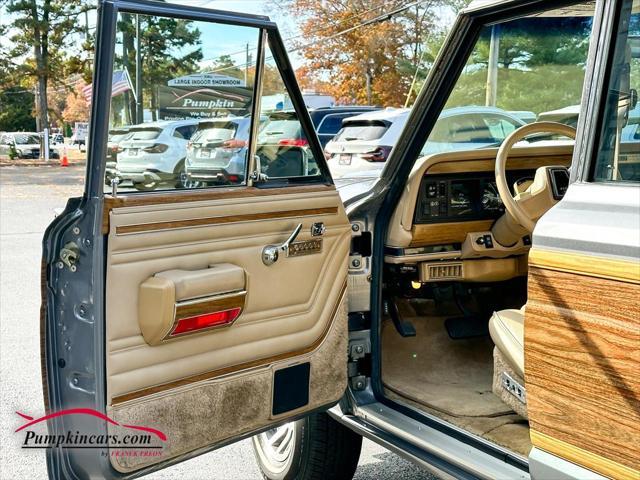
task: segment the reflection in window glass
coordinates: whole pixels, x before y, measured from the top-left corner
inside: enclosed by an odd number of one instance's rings
[[[604,98],[606,102],[601,141],[594,172],[594,181],[640,181],[640,104],[637,99],[640,88],[640,13],[640,0],[624,2],[620,19],[609,86]]]
[[[171,18],[120,13],[118,18],[110,117],[110,129],[105,184],[110,185],[113,177],[120,179],[119,189],[133,189],[143,191],[240,184],[245,182],[248,138],[250,130],[259,29]],[[216,122],[235,125],[221,141],[216,141]],[[136,86],[136,70],[139,66],[141,82]],[[136,38],[136,23],[139,23],[140,38]],[[194,143],[192,137],[197,135],[200,140]]]
[[[265,66],[261,102],[262,125],[257,138],[256,154],[259,160],[261,173],[272,179],[319,175],[318,167],[288,92],[277,68],[270,50],[267,46],[265,54]]]
[[[423,147],[422,154],[461,150],[498,147],[512,131],[533,120],[553,120],[575,125],[578,115],[592,23],[593,2],[532,17],[527,17],[484,28],[430,136]],[[531,137],[528,141],[555,140],[552,136]]]

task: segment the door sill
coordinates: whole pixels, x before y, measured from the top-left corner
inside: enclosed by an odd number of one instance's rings
[[[527,462],[522,458],[495,446],[462,430],[418,412],[426,421],[422,422],[401,412],[399,408],[393,408],[382,403],[377,402],[360,407],[354,407],[356,417],[388,434],[392,438],[417,447],[422,451],[441,460],[447,464],[478,478],[491,478],[530,479]]]

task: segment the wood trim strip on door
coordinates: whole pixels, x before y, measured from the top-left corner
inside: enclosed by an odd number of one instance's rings
[[[555,445],[566,444],[589,453],[592,457],[580,456],[577,463],[606,475],[611,465],[618,464],[632,471],[640,464],[640,378],[638,371],[640,360],[640,284],[607,278],[612,275],[634,277],[617,268],[607,270],[605,278],[598,278],[593,270],[599,264],[586,262],[581,264],[576,260],[568,264],[573,269],[581,267],[591,270],[588,274],[555,270],[561,264],[553,263],[554,269],[530,265],[528,279],[528,298],[525,311],[525,374],[528,414],[531,429],[556,441]],[[593,462],[598,456],[610,462]],[[556,449],[552,453],[561,455],[566,451]]]
[[[309,216],[334,215],[338,213],[338,207],[325,207],[320,208],[280,211],[235,215],[197,218],[182,220],[148,223],[119,226],[116,227],[116,235],[122,235],[146,232],[189,228],[252,221]]]
[[[102,233],[106,235],[109,231],[109,214],[112,209],[124,207],[159,205],[168,204],[176,204],[190,202],[212,201],[235,198],[243,198],[284,195],[290,195],[336,191],[335,185],[319,184],[309,185],[269,188],[261,188],[244,186],[211,188],[191,190],[169,190],[161,192],[122,194],[115,198],[110,195],[105,195],[104,200],[102,224]]]
[[[331,315],[324,330],[316,340],[308,346],[301,349],[250,361],[187,377],[171,382],[146,388],[117,396],[112,399],[111,406],[123,403],[132,400],[137,399],[160,392],[211,379],[243,370],[259,367],[290,358],[307,354],[320,346],[328,334],[334,322],[337,313],[346,293],[346,288],[347,284],[346,279],[341,288],[337,301],[332,310]]]
[[[635,479],[640,478],[640,471],[631,468],[591,452],[562,441],[540,432],[531,429],[530,434],[532,443],[535,447],[576,464],[577,464],[611,478],[620,479]]]
[[[634,283],[640,283],[640,264],[638,261],[624,260],[600,256],[587,255],[570,252],[555,251],[538,248],[531,248],[529,255],[529,266],[558,271],[571,272],[600,278],[604,278]]]

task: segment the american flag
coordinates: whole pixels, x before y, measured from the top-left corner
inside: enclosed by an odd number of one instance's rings
[[[113,97],[124,92],[128,90],[133,90],[130,78],[126,70],[118,70],[113,72],[112,83],[112,91],[111,96]],[[92,94],[92,84],[88,84],[82,89],[82,93],[89,104],[91,102]]]

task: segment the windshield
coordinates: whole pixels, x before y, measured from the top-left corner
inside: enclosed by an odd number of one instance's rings
[[[497,148],[514,131],[525,124],[542,120],[559,121],[575,127],[578,119],[595,2],[586,2],[570,8],[564,8],[485,27],[481,31],[469,56],[435,125],[422,147],[420,156],[438,153],[479,149]],[[334,178],[377,176],[382,172],[384,164],[380,155],[367,157],[365,163],[341,153],[331,166]],[[334,139],[334,142],[366,141],[380,138],[388,127],[376,122],[347,123]],[[537,142],[567,142],[566,138],[543,134],[530,136],[524,143],[533,144]],[[628,137],[635,135],[628,126]]]
[[[123,139],[128,136],[130,132],[127,130],[110,130],[109,133],[108,140],[111,142],[117,142]]]
[[[382,137],[389,127],[389,122],[366,120],[361,121],[352,121],[346,124],[338,133],[334,138],[334,141],[367,141],[376,140]]]
[[[131,134],[128,138],[128,140],[152,140],[157,138],[161,134],[162,129],[158,128],[146,128],[144,129],[136,129],[132,130]]]
[[[299,121],[293,117],[289,119],[274,119],[267,121],[259,133],[258,138],[258,144],[269,143],[282,139],[296,139],[301,137],[301,127]]]
[[[40,143],[40,139],[37,135],[29,134],[17,134],[15,135],[14,136],[14,140],[16,145],[21,145],[34,144],[38,145]]]
[[[587,58],[592,21],[591,16],[568,16],[567,11],[552,11],[545,15],[522,18],[484,28],[446,104],[447,111],[456,113],[448,118],[441,117],[424,145],[423,153],[498,147],[509,134],[527,121],[553,120],[576,126]],[[526,140],[530,143],[555,138],[548,135],[536,135]],[[586,4],[580,9],[583,13],[594,5]]]
[[[230,122],[221,122],[209,125],[203,129],[196,131],[190,141],[195,144],[200,143],[220,143],[231,139],[235,136],[238,126],[236,123]]]

